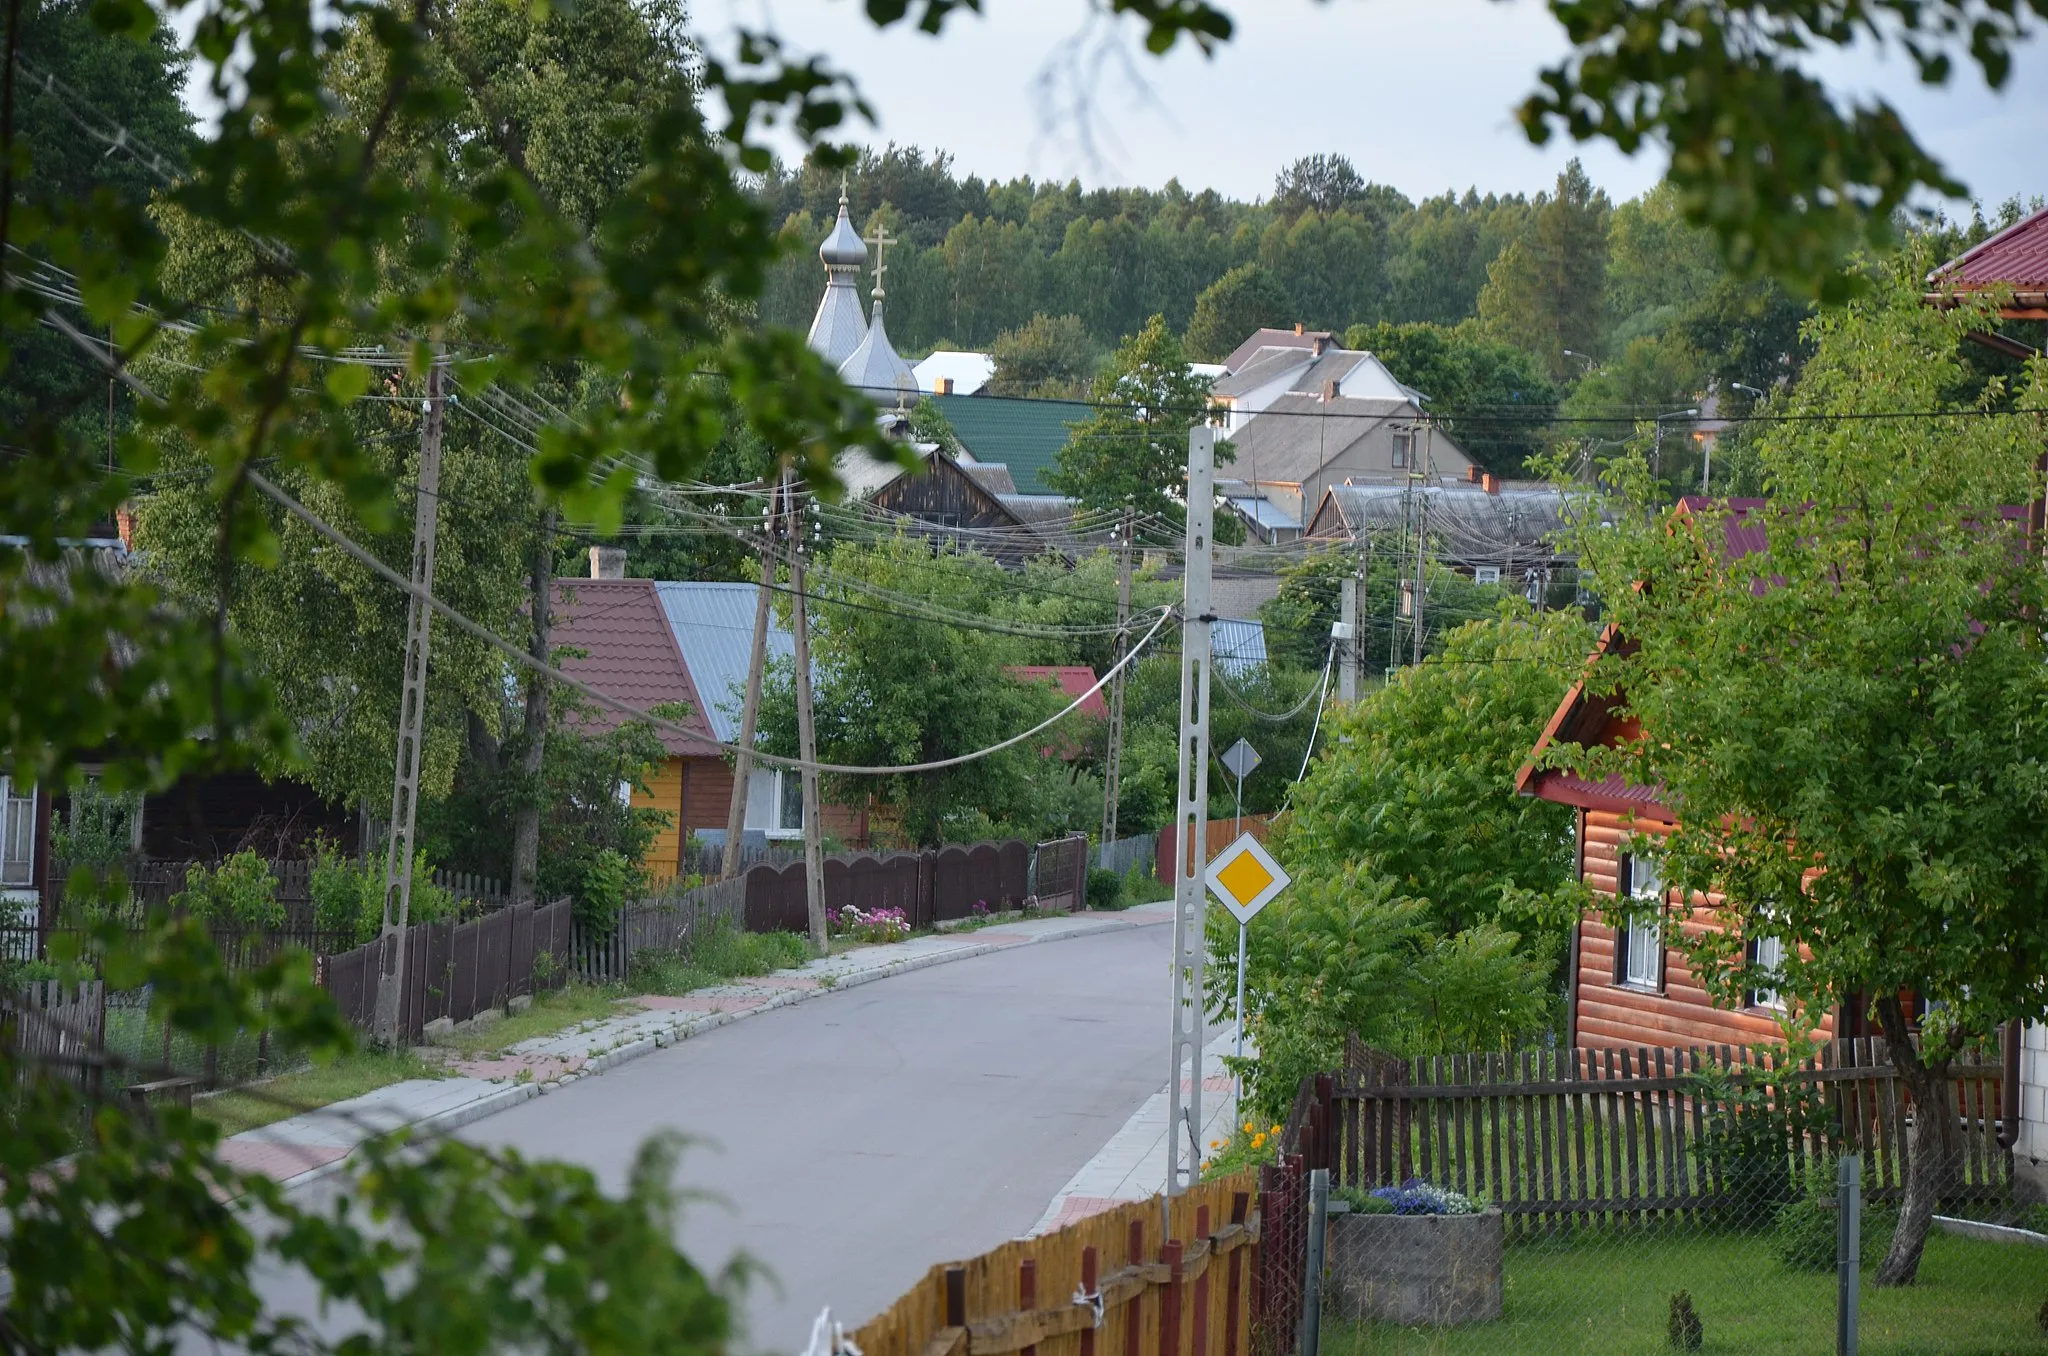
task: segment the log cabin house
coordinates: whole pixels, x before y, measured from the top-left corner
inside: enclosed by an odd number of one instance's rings
[[[1570,951],[1567,1002],[1567,1039],[1576,1048],[1776,1043],[1782,1036],[1783,1007],[1770,990],[1751,990],[1740,1008],[1718,1007],[1664,933],[1669,919],[1610,926],[1599,911],[1590,911],[1574,928]],[[1626,851],[1627,844],[1669,833],[1678,821],[1656,788],[1627,784],[1618,774],[1596,782],[1567,769],[1540,766],[1553,744],[1621,747],[1640,736],[1640,726],[1617,698],[1587,694],[1583,679],[1567,692],[1516,778],[1516,791],[1575,808],[1578,874],[1591,891],[1609,899],[1642,899],[1648,914],[1665,893],[1652,860]],[[1733,499],[1714,504],[1723,517],[1723,558],[1734,560],[1765,548],[1761,500]],[[1720,927],[1712,899],[1702,899],[1683,926],[1690,931]],[[1853,1033],[1841,1013],[1818,1013],[1814,1033],[1824,1039]],[[1602,635],[1588,664],[1630,643],[1611,626]],[[1753,942],[1753,957],[1767,967],[1775,962],[1780,939]],[[1703,511],[1709,501],[1686,499],[1675,512],[1682,515]]]

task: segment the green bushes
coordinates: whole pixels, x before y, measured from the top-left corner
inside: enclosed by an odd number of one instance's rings
[[[1781,1206],[1776,1212],[1771,1237],[1773,1251],[1786,1267],[1798,1271],[1824,1272],[1833,1270],[1837,1263],[1837,1234],[1839,1214],[1834,1205],[1836,1160],[1824,1159],[1811,1166],[1806,1175],[1804,1195]],[[1883,1257],[1897,1222],[1897,1208],[1865,1202],[1862,1207],[1859,1234],[1861,1266],[1874,1267]]]
[[[285,920],[285,910],[276,897],[277,882],[265,860],[251,851],[237,852],[212,869],[196,863],[188,868],[185,888],[169,901],[174,912],[183,912],[214,926],[256,929],[280,927]]]
[[[1086,898],[1087,908],[1101,910],[1114,910],[1124,906],[1126,885],[1124,877],[1115,871],[1091,867],[1087,872]]]
[[[361,946],[376,936],[382,925],[385,888],[383,866],[363,866],[328,840],[320,840],[309,876],[309,889],[317,929],[351,938],[348,946]],[[415,857],[409,921],[414,923],[437,921],[453,917],[459,906],[454,894],[432,882],[431,871],[423,852]]]

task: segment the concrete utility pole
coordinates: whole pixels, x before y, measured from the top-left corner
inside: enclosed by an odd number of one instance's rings
[[[373,1036],[381,1046],[397,1044],[415,853],[416,808],[423,740],[423,713],[429,654],[431,612],[419,595],[432,592],[439,502],[438,491],[444,416],[443,359],[437,355],[429,370],[416,495],[415,531],[411,579],[416,591],[408,601],[406,645],[382,918],[380,964]]]
[[[1200,1180],[1202,1062],[1205,1034],[1202,970],[1205,947],[1207,784],[1210,750],[1211,605],[1214,429],[1202,424],[1190,429],[1182,633],[1181,712],[1177,790],[1171,1070],[1167,1085],[1173,1111],[1167,1133],[1166,1197],[1179,1196]]]
[[[1428,460],[1426,460],[1423,480],[1417,500],[1416,568],[1413,610],[1413,663],[1419,665],[1423,657],[1425,632],[1424,617],[1426,590],[1427,548],[1426,522],[1428,478]]]
[[[823,879],[822,838],[813,701],[805,588],[808,532],[787,472],[784,483],[791,574],[795,681],[800,757],[805,765],[801,772],[803,828],[808,914],[812,945],[820,956],[827,954],[829,942]]]
[[[733,781],[721,865],[721,879],[729,879],[738,874],[758,717],[765,665],[773,583],[777,565],[778,490],[770,488],[768,506],[764,511],[760,571],[750,657],[737,742],[741,751],[735,755]]]
[[[1109,728],[1105,769],[1104,808],[1099,851],[1099,866],[1108,868],[1111,844],[1116,841],[1121,758],[1122,754],[1126,675],[1119,669],[1111,680],[1109,706]],[[1134,510],[1126,507],[1119,530],[1119,585],[1113,663],[1121,664],[1127,652],[1132,589]]]
[[[1346,703],[1356,702],[1358,695],[1361,645],[1358,636],[1358,580],[1354,574],[1341,579],[1340,606],[1340,621],[1344,637],[1340,643],[1339,698]]]

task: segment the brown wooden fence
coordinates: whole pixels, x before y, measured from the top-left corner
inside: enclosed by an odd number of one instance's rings
[[[1306,1081],[1283,1133],[1283,1151],[1331,1169],[1335,1183],[1371,1189],[1415,1178],[1495,1201],[1510,1218],[1533,1222],[1669,1215],[1673,1212],[1764,1210],[1778,1203],[1767,1192],[1792,1187],[1807,1167],[1841,1151],[1864,1155],[1870,1199],[1902,1196],[1907,1170],[1909,1101],[1879,1038],[1832,1041],[1804,1060],[1773,1047],[1594,1049],[1396,1059],[1351,1042],[1346,1071]],[[1954,1107],[1965,1148],[1954,1195],[2002,1198],[2009,1190],[2010,1159],[2000,1142],[2000,1062],[1994,1057],[1954,1067]]]
[[[1031,847],[1020,840],[947,846],[934,851],[875,854],[833,854],[825,860],[825,899],[829,913],[851,905],[867,910],[901,908],[915,929],[972,915],[978,902],[995,911],[1018,907],[1029,891]],[[807,896],[803,865],[798,862],[781,865],[758,863],[740,877],[746,882],[745,919],[749,931],[807,931]]]
[[[565,899],[543,906],[516,904],[464,923],[430,922],[408,928],[399,1027],[402,1038],[416,1042],[423,1037],[425,1023],[442,1017],[461,1022],[487,1009],[503,1007],[512,997],[562,985],[570,972],[571,930],[570,902]],[[388,941],[381,937],[364,946],[321,961],[321,980],[349,1020],[366,1027],[374,1020],[378,982]]]
[[[638,901],[627,905],[604,935],[592,936],[576,928],[569,959],[570,970],[578,979],[593,983],[625,982],[636,954],[647,951],[684,952],[710,927],[721,924],[737,929],[745,927],[746,880],[740,876],[730,880],[706,885],[671,898]]]
[[[1161,1199],[1120,1205],[1039,1237],[1014,1241],[968,1261],[935,1265],[919,1284],[851,1335],[865,1356],[960,1356],[1020,1352],[1041,1356],[1247,1356],[1252,1351],[1259,1227],[1254,1209],[1252,1172],[1201,1184],[1173,1201],[1166,1239],[1161,1239]]]
[[[99,1085],[101,1057],[105,1043],[105,992],[103,982],[92,980],[72,986],[49,981],[27,983],[0,995],[0,1048],[28,1063],[40,1064],[46,1074],[67,1079],[81,1088],[96,1091]]]

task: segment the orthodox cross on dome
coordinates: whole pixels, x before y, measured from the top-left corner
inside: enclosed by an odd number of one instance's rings
[[[900,237],[888,237],[884,227],[878,222],[875,228],[875,232],[868,242],[874,246],[876,252],[874,296],[879,299],[884,296],[884,279],[886,268],[884,260],[884,251],[887,245],[900,243]]]

